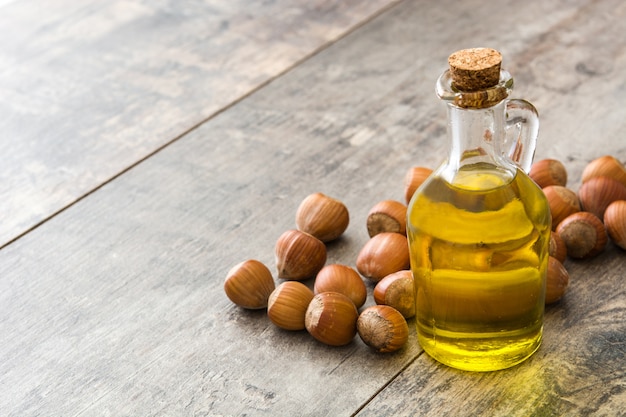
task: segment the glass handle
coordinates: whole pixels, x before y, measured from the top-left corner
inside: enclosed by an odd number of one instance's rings
[[[535,151],[537,140],[539,124],[538,114],[536,109],[529,101],[518,99],[512,99],[507,102],[506,136],[502,152],[528,174],[531,167]]]

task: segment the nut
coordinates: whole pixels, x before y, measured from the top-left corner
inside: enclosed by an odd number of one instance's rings
[[[610,177],[599,176],[590,179],[583,183],[579,189],[578,193],[582,208],[585,211],[591,212],[602,220],[606,209],[610,203],[619,200],[626,200],[626,187],[616,180]]]
[[[561,263],[565,262],[567,255],[567,248],[564,241],[561,238],[555,231],[551,231],[550,235],[549,246],[549,255],[557,259]]]
[[[399,311],[405,319],[412,318],[415,314],[414,280],[411,270],[402,270],[388,275],[378,282],[374,288],[373,295],[376,303],[380,305],[388,305]]]
[[[325,292],[338,292],[348,296],[358,309],[365,303],[367,296],[367,289],[361,277],[356,270],[348,266],[339,264],[331,264],[322,268],[316,276],[314,287],[314,292],[317,294]]]
[[[595,256],[604,250],[608,240],[607,232],[601,220],[593,214],[588,212],[579,212],[571,215],[564,219],[557,227],[556,232],[564,242],[567,248],[567,255],[573,258],[583,259]]]
[[[377,282],[389,274],[402,270],[408,269],[410,265],[408,242],[406,236],[396,233],[384,232],[376,235],[367,241],[359,253],[356,262],[356,267],[360,274],[373,281]]]
[[[279,237],[275,246],[275,254],[278,273],[278,277],[283,279],[302,280],[307,278],[314,277],[325,264],[327,255],[324,243],[310,234],[297,230],[288,230]]]
[[[267,314],[271,322],[282,329],[289,330],[301,330],[305,329],[305,314],[310,302],[314,296],[313,291],[304,284],[297,281],[286,281],[277,286],[269,297]]]
[[[386,232],[394,232],[406,235],[406,226],[407,208],[403,203],[393,200],[385,200],[378,203],[369,211],[367,219],[367,228],[369,236],[372,237],[379,233]]]
[[[357,330],[359,335],[363,342],[375,351],[383,353],[396,351],[403,347],[408,340],[408,336],[409,332],[407,323],[403,315],[392,307],[385,305],[378,305],[369,307],[362,312],[358,318],[357,323]]]
[[[551,256],[549,257],[548,266],[546,288],[545,304],[551,304],[561,299],[567,289],[569,282],[569,275],[566,269],[561,262]]]
[[[529,171],[529,175],[539,187],[543,188],[552,185],[566,186],[568,177],[566,169],[562,162],[554,159],[544,159],[534,163]]]
[[[543,191],[548,201],[552,218],[552,230],[555,230],[559,223],[568,216],[574,213],[581,211],[580,203],[575,192],[563,186],[553,185],[543,188]]]
[[[261,309],[267,307],[269,296],[275,288],[275,284],[271,272],[264,264],[257,260],[248,260],[240,263],[231,268],[228,272],[224,284],[224,290],[228,298],[234,303],[242,308],[251,309]]]
[[[620,200],[621,201],[616,201],[610,204],[607,208],[604,215],[604,220],[607,231],[613,242],[621,248],[626,250],[626,201]]]
[[[412,197],[415,192],[428,177],[432,174],[433,170],[429,168],[423,167],[411,167],[407,172],[404,179],[405,195],[405,200],[408,205]]]
[[[307,196],[301,203],[296,212],[296,224],[298,229],[314,236],[323,242],[328,242],[336,239],[341,236],[348,226],[349,222],[349,213],[345,205],[340,201],[319,192]]]
[[[334,292],[326,292],[315,295],[308,306],[305,317],[305,326],[308,332],[317,340],[325,344],[333,346],[341,346],[350,343],[356,334],[356,322],[358,318],[358,312],[356,307],[348,297],[340,293]]]
[[[618,160],[614,156],[606,155],[595,159],[588,164],[583,171],[582,176],[582,182],[584,183],[592,178],[600,176],[607,176],[616,180],[626,186],[626,167]]]

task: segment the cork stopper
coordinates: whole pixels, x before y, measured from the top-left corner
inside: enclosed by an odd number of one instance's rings
[[[461,91],[471,92],[485,89],[497,85],[499,81],[502,58],[501,54],[496,50],[488,48],[473,48],[457,51],[449,56],[448,61],[453,82],[454,87]]]

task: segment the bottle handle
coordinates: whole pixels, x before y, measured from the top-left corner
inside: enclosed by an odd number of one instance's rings
[[[531,167],[536,147],[538,133],[539,123],[538,113],[536,109],[530,102],[520,99],[512,99],[507,101],[506,133],[503,151],[505,155],[519,166],[523,170],[528,173]]]

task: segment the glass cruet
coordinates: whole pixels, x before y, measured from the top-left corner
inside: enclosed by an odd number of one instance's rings
[[[457,52],[449,57],[450,66],[437,81],[436,92],[447,105],[449,148],[448,157],[416,191],[408,206],[407,229],[415,287],[417,335],[420,346],[433,358],[446,365],[464,370],[485,371],[504,369],[524,361],[538,349],[542,340],[545,293],[551,220],[547,201],[542,191],[527,175],[533,158],[538,132],[538,117],[535,108],[526,100],[508,99],[513,87],[513,79],[507,71],[501,69],[501,54],[493,49],[474,48]]]

